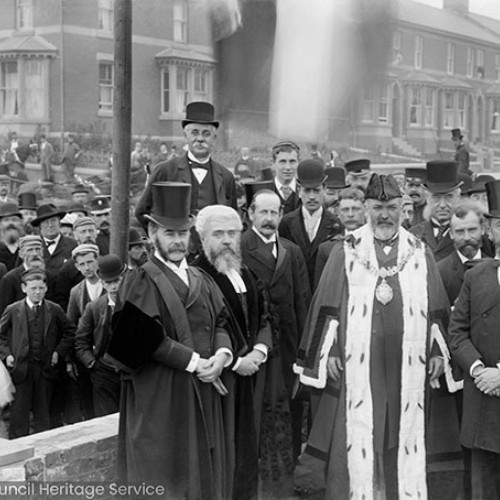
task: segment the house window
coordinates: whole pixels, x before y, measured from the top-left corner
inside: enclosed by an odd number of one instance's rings
[[[195,68],[194,73],[194,89],[193,96],[194,100],[206,100],[208,91],[208,70],[201,68]]]
[[[19,104],[18,100],[19,96],[19,81],[17,61],[9,61],[0,63],[1,76],[0,74],[0,103],[1,107],[0,112],[1,116],[5,117],[12,116],[17,116],[19,113]]]
[[[113,78],[113,62],[99,62],[99,95],[98,110],[101,112],[105,112],[112,113],[113,109],[113,85],[114,87]]]
[[[32,0],[17,0],[16,5],[16,28],[19,30],[29,30],[33,29],[33,4]]]
[[[380,85],[380,97],[379,102],[378,119],[379,123],[388,123],[388,89],[387,85]]]
[[[184,111],[187,104],[190,100],[189,95],[189,82],[190,78],[191,68],[180,66],[178,66],[177,69],[176,87],[177,93],[177,111]]]
[[[42,61],[33,59],[34,60],[26,60],[25,65],[25,110],[27,118],[40,118],[45,115],[44,102],[43,65]]]
[[[474,49],[469,47],[467,50],[467,67],[466,69],[467,73],[467,77],[472,78],[474,74]]]
[[[495,67],[496,81],[499,82],[500,80],[500,54],[496,54],[495,59]]]
[[[481,79],[483,79],[485,75],[484,56],[484,50],[478,48],[477,53],[477,77]]]
[[[114,26],[114,13],[113,0],[99,0],[98,7],[98,23],[99,29],[110,32],[113,32]]]
[[[466,103],[467,101],[465,92],[459,92],[458,95],[458,111],[459,127],[463,129],[466,128]]]
[[[454,74],[455,56],[455,45],[450,43],[448,43],[447,48],[447,74],[452,75]]]
[[[363,106],[363,110],[362,121],[365,122],[374,122],[374,89],[372,85],[365,85]]]
[[[491,131],[494,132],[500,132],[500,99],[495,99],[493,100],[492,101],[492,114]]]
[[[187,43],[187,4],[186,0],[175,0],[174,6],[173,17],[173,27],[174,41]]]
[[[170,110],[170,75],[169,68],[162,68],[161,76],[162,80],[161,81],[161,109],[162,113],[168,113]]]
[[[435,104],[435,90],[427,87],[425,94],[425,126],[431,127],[434,126]]]
[[[422,36],[417,35],[415,38],[415,48],[414,61],[414,65],[416,69],[421,69],[422,67],[423,53],[423,40]]]
[[[409,89],[409,124],[412,125],[417,126],[421,124],[421,89],[417,87],[413,87]]]
[[[454,96],[452,92],[445,92],[444,96],[443,111],[443,127],[450,129],[454,126]]]
[[[394,55],[396,55],[401,52],[401,32],[399,31],[395,31],[393,37],[393,51]]]

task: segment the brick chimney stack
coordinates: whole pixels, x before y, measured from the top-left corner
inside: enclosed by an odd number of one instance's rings
[[[469,0],[443,0],[443,8],[454,12],[460,15],[467,15],[469,12]]]

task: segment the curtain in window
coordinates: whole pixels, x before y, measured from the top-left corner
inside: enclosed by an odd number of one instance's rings
[[[44,113],[44,96],[42,62],[34,60],[33,61],[27,60],[25,66],[25,111],[27,117],[38,118],[43,117]]]
[[[2,102],[3,114],[9,116],[14,116],[18,114],[18,92],[19,84],[18,80],[17,61],[3,63],[2,66]]]

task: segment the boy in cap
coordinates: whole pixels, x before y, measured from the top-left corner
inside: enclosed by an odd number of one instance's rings
[[[27,297],[8,306],[0,320],[0,357],[10,371],[11,376],[16,388],[15,400],[12,404],[9,426],[9,438],[12,439],[29,434],[30,411],[33,411],[35,433],[49,429],[50,423],[49,412],[53,389],[58,380],[59,368],[74,343],[75,326],[64,313],[60,306],[44,299],[47,289],[47,279],[43,269],[28,269],[22,276],[22,289]]]

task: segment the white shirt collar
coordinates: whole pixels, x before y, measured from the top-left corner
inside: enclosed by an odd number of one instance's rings
[[[193,162],[203,164],[209,163],[211,157],[209,154],[208,158],[203,161],[200,160],[194,156],[190,151],[187,152],[188,159],[189,159]]]
[[[247,290],[244,282],[241,276],[236,270],[231,268],[226,274],[225,272],[225,274],[230,281],[236,293],[242,294],[247,292]]]
[[[47,244],[47,242],[55,241],[55,246],[56,248],[61,238],[61,234],[60,233],[57,237],[51,240],[46,238],[44,238],[45,243]]]
[[[481,259],[482,257],[481,249],[478,249],[478,250],[472,259],[469,259],[462,254],[461,252],[457,250],[457,253],[462,263],[464,263],[470,260],[476,260]]]
[[[27,296],[26,298],[26,302],[30,309],[34,309],[33,308],[35,305]],[[43,301],[43,300],[38,304],[36,305],[42,305]]]
[[[296,181],[296,177],[294,177],[291,182],[287,186],[291,188],[293,192],[296,192],[297,183]],[[274,180],[275,181],[275,185],[279,193],[280,191],[281,193],[281,188],[285,186],[285,185],[280,182],[276,176]]]
[[[156,249],[154,255],[157,259],[168,267],[174,270],[187,270],[188,266],[186,258],[183,258],[183,259],[179,265],[170,261],[165,260],[159,253]]]
[[[273,233],[273,235],[268,239],[257,230],[254,225],[252,225],[252,229],[260,238],[263,242],[267,244],[268,243],[275,242],[277,241],[276,234],[277,233]]]
[[[302,205],[301,209],[304,219],[306,219],[317,220],[321,218],[323,213],[323,208],[322,206],[312,214],[308,211],[306,207]]]

